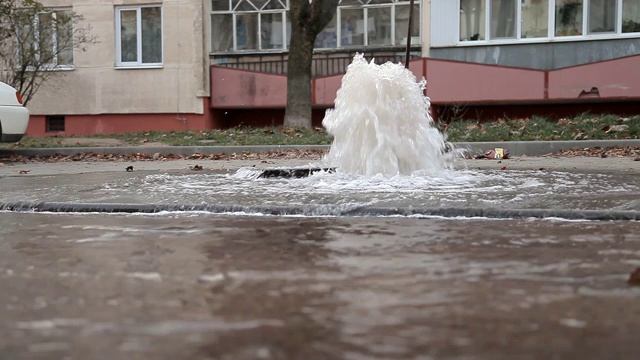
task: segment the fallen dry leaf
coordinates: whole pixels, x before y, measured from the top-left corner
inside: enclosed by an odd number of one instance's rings
[[[560,151],[550,154],[544,155],[545,157],[552,156],[575,157],[602,157],[602,153],[609,157],[640,157],[640,146],[633,147],[633,146],[622,147],[618,146],[618,147],[613,146],[611,147],[596,147],[588,148],[576,147],[569,149]]]
[[[640,286],[640,267],[638,268],[636,268],[634,272],[631,273],[629,278],[628,281],[629,285],[638,286]]]
[[[280,132],[286,135],[291,135],[295,133],[296,131],[295,129],[291,128],[283,128],[279,130],[281,131]]]
[[[612,125],[614,126],[610,126],[608,130],[604,131],[607,133],[612,132],[621,132],[628,131],[629,127],[628,125]]]

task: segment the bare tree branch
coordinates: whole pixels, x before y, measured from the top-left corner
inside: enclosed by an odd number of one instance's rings
[[[86,50],[88,46],[97,43],[98,39],[96,35],[91,34],[91,25],[83,24],[84,18],[69,9],[49,8],[34,0],[0,0],[0,80],[11,85],[21,93],[25,105],[32,99],[42,84],[46,83],[52,76],[61,74],[56,70],[73,68],[73,50]]]

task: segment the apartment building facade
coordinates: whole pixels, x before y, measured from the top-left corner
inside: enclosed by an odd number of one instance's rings
[[[90,25],[92,34],[97,35],[97,42],[86,47],[86,51],[77,48],[64,63],[57,63],[54,76],[41,87],[28,105],[32,117],[26,134],[33,136],[103,134],[158,130],[204,129],[212,128],[209,106],[209,68],[208,49],[209,37],[205,5],[202,0],[164,0],[160,1],[138,0],[113,0],[109,1],[87,0],[42,0],[53,11],[72,11],[84,17],[81,25]]]
[[[515,110],[527,112],[560,112],[567,109],[590,111],[639,110],[640,90],[640,0],[416,0],[413,8],[405,0],[341,0],[333,19],[316,40],[312,83],[315,124],[319,125],[326,109],[332,106],[343,75],[354,54],[360,52],[379,63],[387,61],[404,62],[407,39],[412,38],[410,68],[418,78],[427,78],[427,94],[437,110],[474,107],[476,116]],[[290,28],[287,0],[213,0],[115,1],[75,0],[67,6],[59,0],[46,0],[52,8],[69,8],[83,15],[101,41],[85,51],[74,51],[72,65],[60,70],[59,80],[43,87],[29,106],[33,117],[28,133],[34,135],[117,133],[131,131],[205,129],[246,125],[277,125],[282,123],[286,101],[286,68]],[[49,125],[58,123],[64,117],[64,129]],[[411,11],[414,18],[411,30],[408,19]],[[153,30],[155,36],[144,35]]]
[[[516,116],[533,114],[548,115],[574,114],[582,111],[639,113],[640,104],[640,0],[517,0],[509,1],[487,0],[431,0],[431,36],[428,62],[433,65],[426,78],[431,80],[431,95],[434,102],[441,105],[474,105],[474,112],[497,115],[506,112]],[[455,90],[446,87],[444,77],[453,78],[460,86]]]

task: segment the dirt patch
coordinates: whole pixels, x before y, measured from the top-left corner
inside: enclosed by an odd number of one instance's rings
[[[269,151],[261,153],[255,153],[245,152],[238,154],[213,154],[209,155],[197,153],[191,155],[169,154],[162,154],[158,153],[154,154],[138,153],[121,154],[103,153],[81,152],[71,155],[61,155],[61,154],[42,156],[27,156],[15,154],[0,154],[0,164],[4,163],[47,162],[74,162],[81,161],[90,162],[113,161],[145,161],[188,160],[262,160],[267,163],[269,160],[286,159],[301,159],[318,160],[327,152],[324,150],[288,150],[286,151]]]
[[[59,141],[61,145],[70,146],[86,146],[91,147],[100,146],[111,147],[128,145],[123,141],[118,139],[112,138],[83,138],[74,137],[70,138],[63,138]]]
[[[612,146],[608,147],[593,147],[587,148],[575,147],[571,149],[563,150],[543,156],[548,157],[558,156],[567,157],[599,157],[603,158],[610,157],[631,157],[640,161],[640,146],[628,146],[624,147],[616,146]]]
[[[81,138],[74,137],[70,138],[62,138],[59,143],[64,146],[75,146],[98,147],[112,147],[127,146],[150,147],[158,147],[169,146],[163,143],[157,142],[142,142],[139,144],[132,145],[122,140],[114,138]]]
[[[165,147],[170,145],[167,145],[167,144],[159,142],[143,142],[135,146],[144,147]]]

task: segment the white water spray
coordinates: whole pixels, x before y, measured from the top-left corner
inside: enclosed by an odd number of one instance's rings
[[[381,65],[366,62],[363,54],[357,54],[348,68],[336,97],[335,108],[328,110],[322,124],[334,138],[331,148],[324,160],[331,166],[337,168],[341,172],[371,176],[376,174],[393,175],[401,174],[407,175],[417,171],[424,171],[434,176],[448,167],[448,159],[444,154],[446,146],[445,138],[433,125],[433,121],[429,113],[430,101],[424,94],[427,80],[417,82],[415,76],[402,65],[389,62]]]

